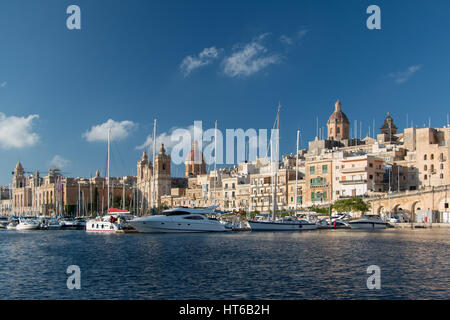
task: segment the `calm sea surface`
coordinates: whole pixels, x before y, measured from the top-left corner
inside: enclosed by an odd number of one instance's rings
[[[0,231],[0,299],[380,299],[450,299],[450,229],[436,229],[430,230],[385,230],[368,232],[352,230],[326,230],[291,233],[259,233],[243,232],[220,234],[88,234],[83,231]],[[81,290],[68,290],[66,283],[68,276],[65,271],[69,265],[78,265],[81,270]],[[367,290],[367,268],[371,265],[378,265],[381,270],[381,290]]]

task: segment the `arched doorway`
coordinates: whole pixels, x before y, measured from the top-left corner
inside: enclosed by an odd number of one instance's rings
[[[439,199],[438,200],[435,207],[438,211],[443,212],[450,212],[450,191],[448,196],[443,196]]]
[[[415,215],[416,211],[421,210],[422,210],[423,207],[420,201],[416,201],[412,203],[410,211],[410,219],[413,221],[415,221]]]

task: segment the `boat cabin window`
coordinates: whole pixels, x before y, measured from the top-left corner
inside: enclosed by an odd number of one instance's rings
[[[178,210],[176,211],[165,212],[165,215],[168,216],[182,215],[186,215],[190,214],[189,212],[185,211]]]
[[[195,220],[204,220],[204,218],[200,216],[187,216],[189,217],[185,217],[184,219]]]

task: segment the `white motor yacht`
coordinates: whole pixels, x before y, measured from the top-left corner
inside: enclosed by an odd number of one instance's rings
[[[207,208],[203,209],[195,208],[175,208],[163,211],[161,215],[156,215],[141,217],[128,221],[130,225],[140,232],[145,233],[165,233],[188,232],[222,232],[231,230],[227,226],[227,225],[214,218],[209,218],[204,215],[207,214],[212,214],[213,210]]]
[[[348,223],[352,229],[385,229],[387,224],[387,223],[382,220],[379,215],[365,214],[361,219],[353,220],[348,222]]]
[[[35,230],[39,229],[39,223],[36,222],[32,220],[21,220],[17,225],[15,228],[17,230]]]

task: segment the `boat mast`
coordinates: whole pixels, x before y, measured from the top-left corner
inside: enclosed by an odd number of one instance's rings
[[[110,205],[110,136],[111,130],[109,127],[108,132],[108,145],[107,164],[107,207],[109,213]]]
[[[278,161],[278,153],[279,135],[278,137],[279,131],[279,122],[281,105],[279,103],[277,114],[275,135],[276,139],[275,144],[275,153],[276,159],[274,159],[273,144],[273,137],[271,140],[271,160],[274,160],[274,163],[271,162],[272,178],[272,186],[273,190],[272,199],[272,220],[275,221],[275,212],[277,207],[276,198],[277,181]]]
[[[152,180],[152,212],[155,205],[155,166],[156,148],[156,134],[157,124],[157,120],[155,117],[154,121],[153,136],[153,161]]]
[[[300,130],[297,130],[297,135],[296,154],[296,175],[295,194],[295,200],[294,213],[298,212],[297,211],[297,207],[298,191],[298,171],[299,153],[299,142]]]
[[[125,182],[123,179],[122,185],[123,183],[122,198],[122,210],[125,210]]]
[[[214,156],[214,170],[215,174],[214,179],[214,205],[216,205],[216,193],[217,175],[217,169],[216,165],[217,161],[217,119],[215,122],[214,142],[215,146],[214,147],[214,151],[215,155]]]

